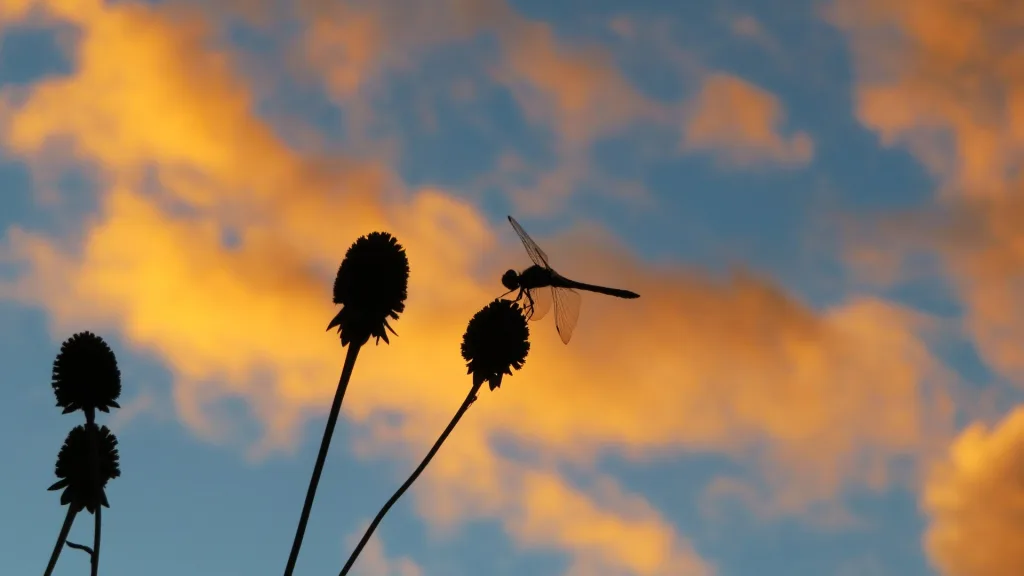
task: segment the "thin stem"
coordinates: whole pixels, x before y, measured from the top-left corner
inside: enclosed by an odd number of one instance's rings
[[[94,539],[91,560],[91,576],[98,576],[98,568],[100,555],[101,525],[102,522],[101,517],[102,505],[97,505],[94,517]]]
[[[384,505],[373,520],[341,571],[339,576],[345,576],[349,573],[357,558],[379,524],[390,509],[412,485],[427,466],[476,398],[483,381],[475,382],[469,393],[449,423],[420,464],[409,477]]]
[[[91,567],[91,576],[98,576],[98,570],[100,550],[101,528],[102,519],[101,514],[102,507],[100,495],[103,489],[100,482],[99,459],[99,450],[98,441],[99,429],[92,420],[86,424],[93,427],[89,434],[91,449],[91,465],[93,477],[93,487],[96,492],[94,498],[96,508],[94,514],[94,540],[90,563]]]
[[[288,561],[284,572],[284,576],[291,576],[294,570],[317,489],[333,434],[340,412],[342,402],[350,380],[361,344],[350,343],[348,349],[343,369],[325,428],[319,451],[309,485]]]
[[[71,528],[77,512],[74,505],[70,504],[63,524],[53,551],[48,564],[43,576],[50,576],[55,568],[60,554],[63,548]]]

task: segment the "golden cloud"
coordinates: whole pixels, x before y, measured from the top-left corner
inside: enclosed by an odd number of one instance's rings
[[[787,137],[779,133],[779,125],[784,119],[784,112],[777,98],[769,92],[733,75],[718,72],[705,78],[700,91],[692,103],[684,135],[684,148],[712,151],[722,163],[732,166],[748,166],[766,163],[789,165],[805,165],[813,156],[813,140],[805,132],[797,132]]]
[[[848,34],[857,67],[856,112],[862,123],[878,133],[884,145],[905,145],[941,181],[940,201],[946,214],[936,222],[910,227],[920,238],[912,239],[913,249],[920,249],[922,237],[933,242],[925,248],[941,252],[948,275],[965,304],[963,324],[986,363],[1000,375],[1024,385],[1024,308],[1019,297],[1024,260],[1021,250],[1024,188],[1024,75],[1024,35],[1024,4],[1010,0],[975,2],[916,0],[898,2],[838,0],[829,17]],[[980,576],[1012,574],[1024,560],[1014,544],[1024,532],[1020,519],[1020,441],[1024,418],[1019,408],[992,431],[977,423],[962,433],[930,475],[921,502],[931,521],[925,540],[930,559],[944,574]]]
[[[312,3],[305,16],[310,25],[303,44],[303,59],[311,74],[324,80],[332,95],[344,105],[355,131],[368,124],[381,78],[391,72],[411,69],[429,49],[441,43],[463,42],[491,33],[498,39],[500,54],[493,59],[483,55],[479,64],[489,79],[508,89],[528,122],[551,132],[558,163],[554,168],[519,170],[512,179],[500,166],[488,179],[504,185],[520,213],[553,213],[581,184],[620,197],[639,187],[637,183],[611,183],[607,177],[594,177],[600,170],[590,161],[591,144],[641,123],[660,126],[681,126],[689,150],[711,150],[734,168],[766,165],[803,166],[814,156],[811,136],[801,131],[785,137],[777,132],[784,117],[782,106],[773,94],[730,75],[712,74],[695,104],[661,102],[641,92],[620,70],[612,53],[604,47],[561,39],[549,24],[525,18],[503,0],[474,1],[452,0],[423,5],[384,0],[374,3],[352,2]],[[650,32],[650,49],[660,52],[682,53],[668,34],[656,25]],[[681,76],[692,74],[693,64],[676,54],[671,61],[680,68],[672,72]],[[620,19],[615,27],[620,33],[633,23]],[[525,171],[531,185],[520,185]]]
[[[35,84],[19,99],[6,99],[2,139],[8,149],[28,159],[45,158],[49,143],[61,140],[101,172],[99,210],[85,222],[81,238],[69,240],[18,229],[9,230],[4,257],[26,266],[23,277],[0,287],[0,295],[47,309],[57,327],[83,323],[115,326],[133,346],[159,357],[174,374],[177,414],[198,433],[216,440],[231,426],[208,411],[222,397],[242,397],[267,430],[260,451],[292,446],[302,417],[322,411],[333,391],[342,353],[324,326],[332,314],[330,277],[348,245],[357,235],[386,227],[408,248],[412,269],[408,310],[396,324],[400,338],[362,353],[344,411],[380,442],[418,453],[445,422],[469,385],[457,346],[467,318],[496,294],[504,256],[521,252],[507,229],[510,246],[498,244],[493,227],[477,208],[440,189],[406,190],[392,173],[373,159],[310,157],[289,148],[253,110],[253,94],[233,71],[228,53],[210,48],[202,19],[149,7],[118,4],[75,15],[82,34],[75,73]],[[890,461],[918,453],[948,422],[940,401],[945,369],[926,347],[927,319],[877,299],[855,299],[817,314],[763,279],[742,275],[716,281],[694,271],[652,268],[591,231],[565,240],[566,274],[636,290],[643,298],[627,302],[588,296],[573,345],[563,347],[549,322],[532,325],[534,349],[523,371],[475,407],[431,469],[430,517],[455,519],[474,514],[496,515],[519,541],[569,551],[588,570],[607,569],[647,575],[701,574],[707,568],[682,536],[637,496],[627,495],[604,480],[592,494],[567,482],[555,468],[500,455],[492,443],[504,438],[529,447],[548,461],[587,460],[604,450],[639,458],[654,452],[703,450],[745,456],[758,452],[772,486],[793,511],[809,500],[830,498],[849,483],[884,486]],[[380,414],[402,415],[398,432],[379,424]],[[587,106],[585,95],[564,100],[566,107]],[[228,231],[238,235],[237,246],[222,241]],[[552,517],[549,506],[556,502],[566,514]],[[155,174],[157,191],[144,185]]]
[[[1020,472],[1024,465],[1024,408],[1018,407],[1001,422],[991,428],[977,423],[963,431],[950,448],[947,457],[935,465],[928,479],[922,499],[923,508],[930,521],[924,541],[930,557],[943,574],[950,576],[1009,576],[1016,573],[1024,562],[1024,552],[1018,544],[1024,533],[1024,481]]]
[[[830,16],[833,22],[848,33],[859,76],[856,86],[856,111],[861,122],[878,133],[885,145],[905,144],[943,182],[942,200],[952,205],[956,228],[941,241],[949,274],[959,289],[966,307],[965,324],[985,360],[999,372],[1024,383],[1024,306],[1016,296],[1017,276],[1024,270],[1024,260],[1020,253],[1022,213],[1018,205],[1024,188],[1024,76],[1018,73],[1024,66],[1024,40],[1019,32],[1024,23],[1024,6],[1012,0],[997,0],[968,6],[958,1],[850,2],[837,1]]]
[[[375,535],[368,541],[359,558],[359,562],[354,568],[354,573],[360,576],[423,576],[423,571],[420,566],[408,558],[404,557],[392,558],[387,555],[381,538]],[[354,548],[363,534],[359,533],[348,538],[345,547],[347,549]]]

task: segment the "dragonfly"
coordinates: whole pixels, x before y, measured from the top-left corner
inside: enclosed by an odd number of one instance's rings
[[[550,266],[547,255],[533,240],[516,220],[510,215],[508,219],[524,246],[534,265],[520,272],[510,268],[502,277],[502,283],[508,290],[507,294],[519,290],[514,301],[519,302],[525,297],[527,301],[525,308],[528,318],[532,321],[542,320],[554,302],[556,329],[563,343],[568,345],[578,320],[581,303],[581,296],[578,291],[587,291],[627,299],[639,298],[639,294],[628,290],[600,286],[571,280],[561,275]]]

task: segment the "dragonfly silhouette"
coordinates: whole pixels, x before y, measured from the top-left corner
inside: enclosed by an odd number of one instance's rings
[[[579,282],[566,278],[551,268],[546,254],[532,239],[512,216],[507,217],[519,237],[534,265],[520,272],[511,269],[503,274],[502,283],[510,293],[518,289],[517,302],[525,296],[528,302],[526,309],[528,318],[535,321],[544,318],[554,301],[556,328],[563,343],[568,344],[578,319],[581,302],[581,296],[576,290],[588,291],[623,298],[638,298],[639,294],[626,290],[606,287]]]

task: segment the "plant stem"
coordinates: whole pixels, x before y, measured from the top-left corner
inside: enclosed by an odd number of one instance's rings
[[[80,550],[87,554],[91,557],[93,552],[91,548],[87,546],[78,544],[68,540],[64,544],[69,548]]]
[[[343,369],[325,428],[319,451],[309,485],[288,561],[284,572],[284,576],[291,576],[294,570],[317,489],[333,434],[340,412],[342,402],[350,380],[361,344],[350,343],[347,353]]]
[[[475,382],[469,393],[449,423],[420,464],[409,477],[384,505],[373,520],[348,560],[342,569],[339,576],[345,576],[349,573],[357,558],[379,524],[390,509],[411,486],[427,466],[476,398],[483,381]]]
[[[93,485],[96,492],[94,499],[96,503],[96,508],[94,514],[94,540],[90,563],[91,567],[91,576],[98,576],[98,569],[100,552],[101,524],[102,521],[101,514],[102,507],[100,495],[102,489],[100,481],[99,460],[99,450],[98,441],[99,429],[89,416],[87,425],[92,427],[89,434],[91,451],[91,465],[93,476]]]
[[[100,553],[101,529],[101,516],[102,506],[98,505],[95,512],[94,525],[94,539],[91,558],[91,576],[98,576],[98,569]]]
[[[47,567],[43,576],[50,576],[55,568],[60,554],[63,548],[71,528],[77,512],[73,504],[70,504],[63,524]]]

